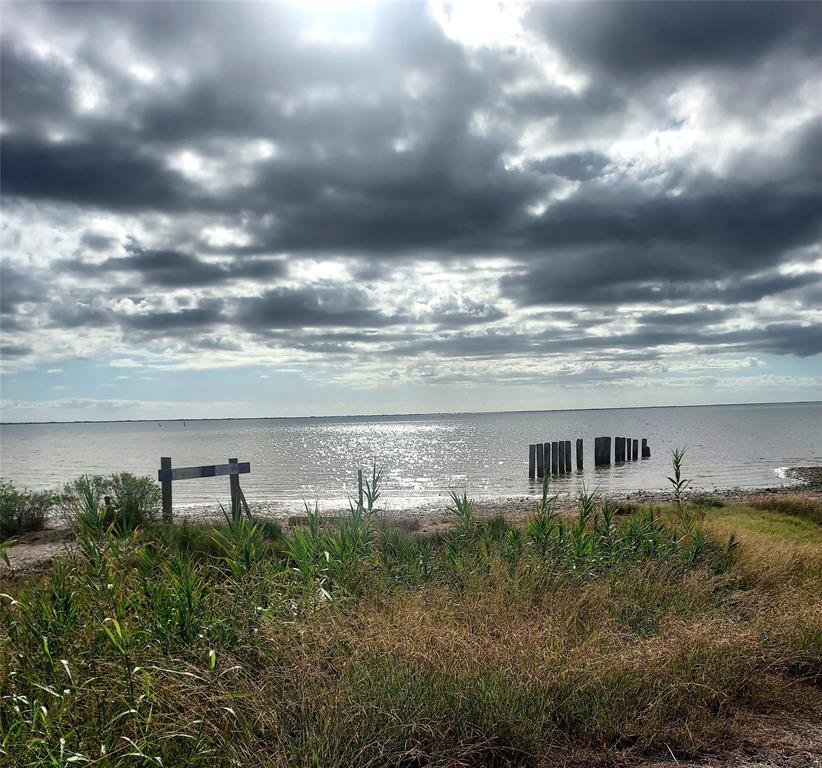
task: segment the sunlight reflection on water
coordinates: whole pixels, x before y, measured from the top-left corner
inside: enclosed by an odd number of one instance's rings
[[[2,425],[1,475],[28,487],[56,487],[82,473],[128,471],[155,476],[160,455],[171,455],[175,466],[221,463],[230,455],[252,462],[252,473],[241,478],[248,500],[279,501],[284,509],[301,508],[303,499],[344,506],[348,494],[354,492],[357,466],[368,469],[374,460],[385,471],[384,502],[393,510],[405,509],[423,500],[445,499],[451,489],[486,498],[527,495],[539,490],[527,478],[528,443],[582,437],[585,441],[585,471],[556,479],[556,491],[573,492],[581,482],[608,490],[664,488],[671,446],[687,445],[686,470],[697,487],[769,486],[785,481],[778,468],[822,463],[822,403],[773,405],[635,409],[387,417],[194,421],[67,424]],[[602,468],[593,468],[593,438],[597,435],[647,437],[653,452],[650,460]],[[227,483],[217,478],[174,484],[175,504],[211,503],[226,496]]]

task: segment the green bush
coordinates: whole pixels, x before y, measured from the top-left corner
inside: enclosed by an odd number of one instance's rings
[[[159,518],[161,491],[151,477],[134,475],[130,473],[117,473],[106,477],[99,475],[84,475],[64,487],[61,502],[64,515],[71,524],[100,523],[107,527],[112,525],[116,533],[125,534]]]
[[[161,490],[151,477],[145,476],[138,476],[128,473],[111,474],[109,481],[110,502],[106,511],[109,518],[120,529],[124,531],[130,531],[158,518],[160,510]]]
[[[12,483],[4,480],[0,480],[0,536],[25,532],[42,530],[49,514],[57,502],[57,496],[49,491],[33,491],[26,489],[16,489]]]

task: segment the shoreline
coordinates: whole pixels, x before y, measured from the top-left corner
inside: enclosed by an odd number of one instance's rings
[[[771,496],[775,494],[822,497],[822,466],[789,467],[784,474],[789,482],[771,486],[739,486],[728,488],[688,488],[684,494],[685,498],[712,497],[725,501]],[[449,520],[450,497],[443,495],[435,497],[420,497],[407,506],[392,509],[389,500],[387,505],[378,505],[388,519],[416,520],[423,524],[434,518],[445,516]],[[525,495],[472,497],[477,514],[485,516],[503,514],[514,519],[529,514],[540,495],[535,494]],[[618,489],[597,491],[597,497],[614,502],[638,505],[670,503],[673,499],[672,491],[664,489]],[[291,500],[249,501],[254,513],[263,518],[283,521],[304,515],[304,509]],[[224,519],[218,503],[194,503],[176,508],[174,518],[200,522]],[[319,500],[321,517],[338,517],[350,511],[346,503]],[[556,508],[562,512],[576,507],[578,499],[576,490],[557,493]]]
[[[25,533],[14,537],[16,543],[7,550],[15,573],[47,570],[55,558],[73,546],[73,534],[65,521],[53,518],[43,530]],[[693,489],[685,492],[685,499],[692,500],[699,498],[712,499],[725,503],[736,503],[777,496],[795,496],[822,501],[822,466],[789,468],[785,474],[795,482],[783,485],[763,488]],[[433,532],[447,528],[453,523],[453,514],[449,511],[450,499],[428,499],[412,509],[384,511],[386,517],[398,524],[405,524],[420,532]],[[476,514],[481,517],[503,516],[513,522],[521,521],[533,512],[538,496],[503,497],[496,499],[479,499],[475,501]],[[603,491],[597,495],[614,503],[638,506],[667,504],[673,501],[673,492],[665,490]],[[175,522],[211,523],[223,521],[223,511],[212,505],[197,505],[175,510]],[[251,504],[257,517],[280,521],[287,529],[301,524],[305,516],[291,510],[275,509],[272,502]],[[557,498],[555,507],[560,513],[567,514],[577,508],[577,495],[566,493]],[[349,512],[348,507],[320,507],[321,517],[332,520]],[[9,572],[5,563],[0,562],[0,575]]]

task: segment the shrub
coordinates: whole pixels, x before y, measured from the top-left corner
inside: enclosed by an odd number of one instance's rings
[[[16,489],[11,482],[3,480],[0,484],[0,535],[14,534],[29,531],[38,531],[44,528],[47,517],[57,502],[57,496],[50,491],[33,491],[26,489]]]
[[[275,542],[281,542],[284,538],[283,530],[281,523],[277,520],[269,518],[255,517],[252,518],[253,522],[259,526],[263,537],[267,540]]]
[[[155,482],[148,476],[136,476],[130,473],[117,473],[107,477],[99,475],[84,475],[65,486],[61,501],[64,517],[72,524],[99,523],[107,527],[112,525],[116,533],[126,534],[156,519],[159,513],[161,493]]]
[[[147,476],[138,476],[128,473],[111,474],[109,481],[110,503],[107,507],[106,513],[111,521],[120,529],[124,531],[130,531],[158,518],[160,509],[161,493],[160,489],[154,480]]]

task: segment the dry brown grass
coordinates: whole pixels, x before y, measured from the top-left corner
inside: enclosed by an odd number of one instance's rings
[[[195,633],[170,643],[161,630],[162,608],[172,623],[180,619],[174,569],[147,570],[133,551],[115,557],[102,583],[88,563],[78,559],[67,573],[25,585],[16,606],[5,600],[0,642],[0,728],[6,735],[0,761],[10,765],[45,764],[62,749],[110,766],[151,765],[158,756],[167,765],[322,766],[436,766],[614,764],[648,755],[691,755],[732,745],[751,715],[801,713],[806,720],[822,724],[822,546],[778,512],[762,530],[734,522],[766,511],[724,508],[710,512],[702,526],[721,542],[703,546],[704,560],[694,563],[688,532],[675,531],[676,547],[603,561],[613,549],[593,547],[575,560],[531,553],[517,532],[473,522],[449,537],[397,540],[394,555],[359,549],[338,583],[308,581],[272,548],[239,577],[211,563],[191,566],[197,581],[209,587]],[[101,630],[104,616],[122,616],[127,660]],[[169,590],[168,603],[145,600],[145,573]],[[80,615],[70,624],[58,602],[73,590]],[[622,533],[643,520],[629,515],[612,535],[610,547],[623,546]],[[416,561],[429,547],[440,565],[422,576]],[[729,559],[723,545],[732,530],[740,542]],[[169,558],[176,553],[159,548],[155,557]],[[320,582],[332,597],[320,600]]]

